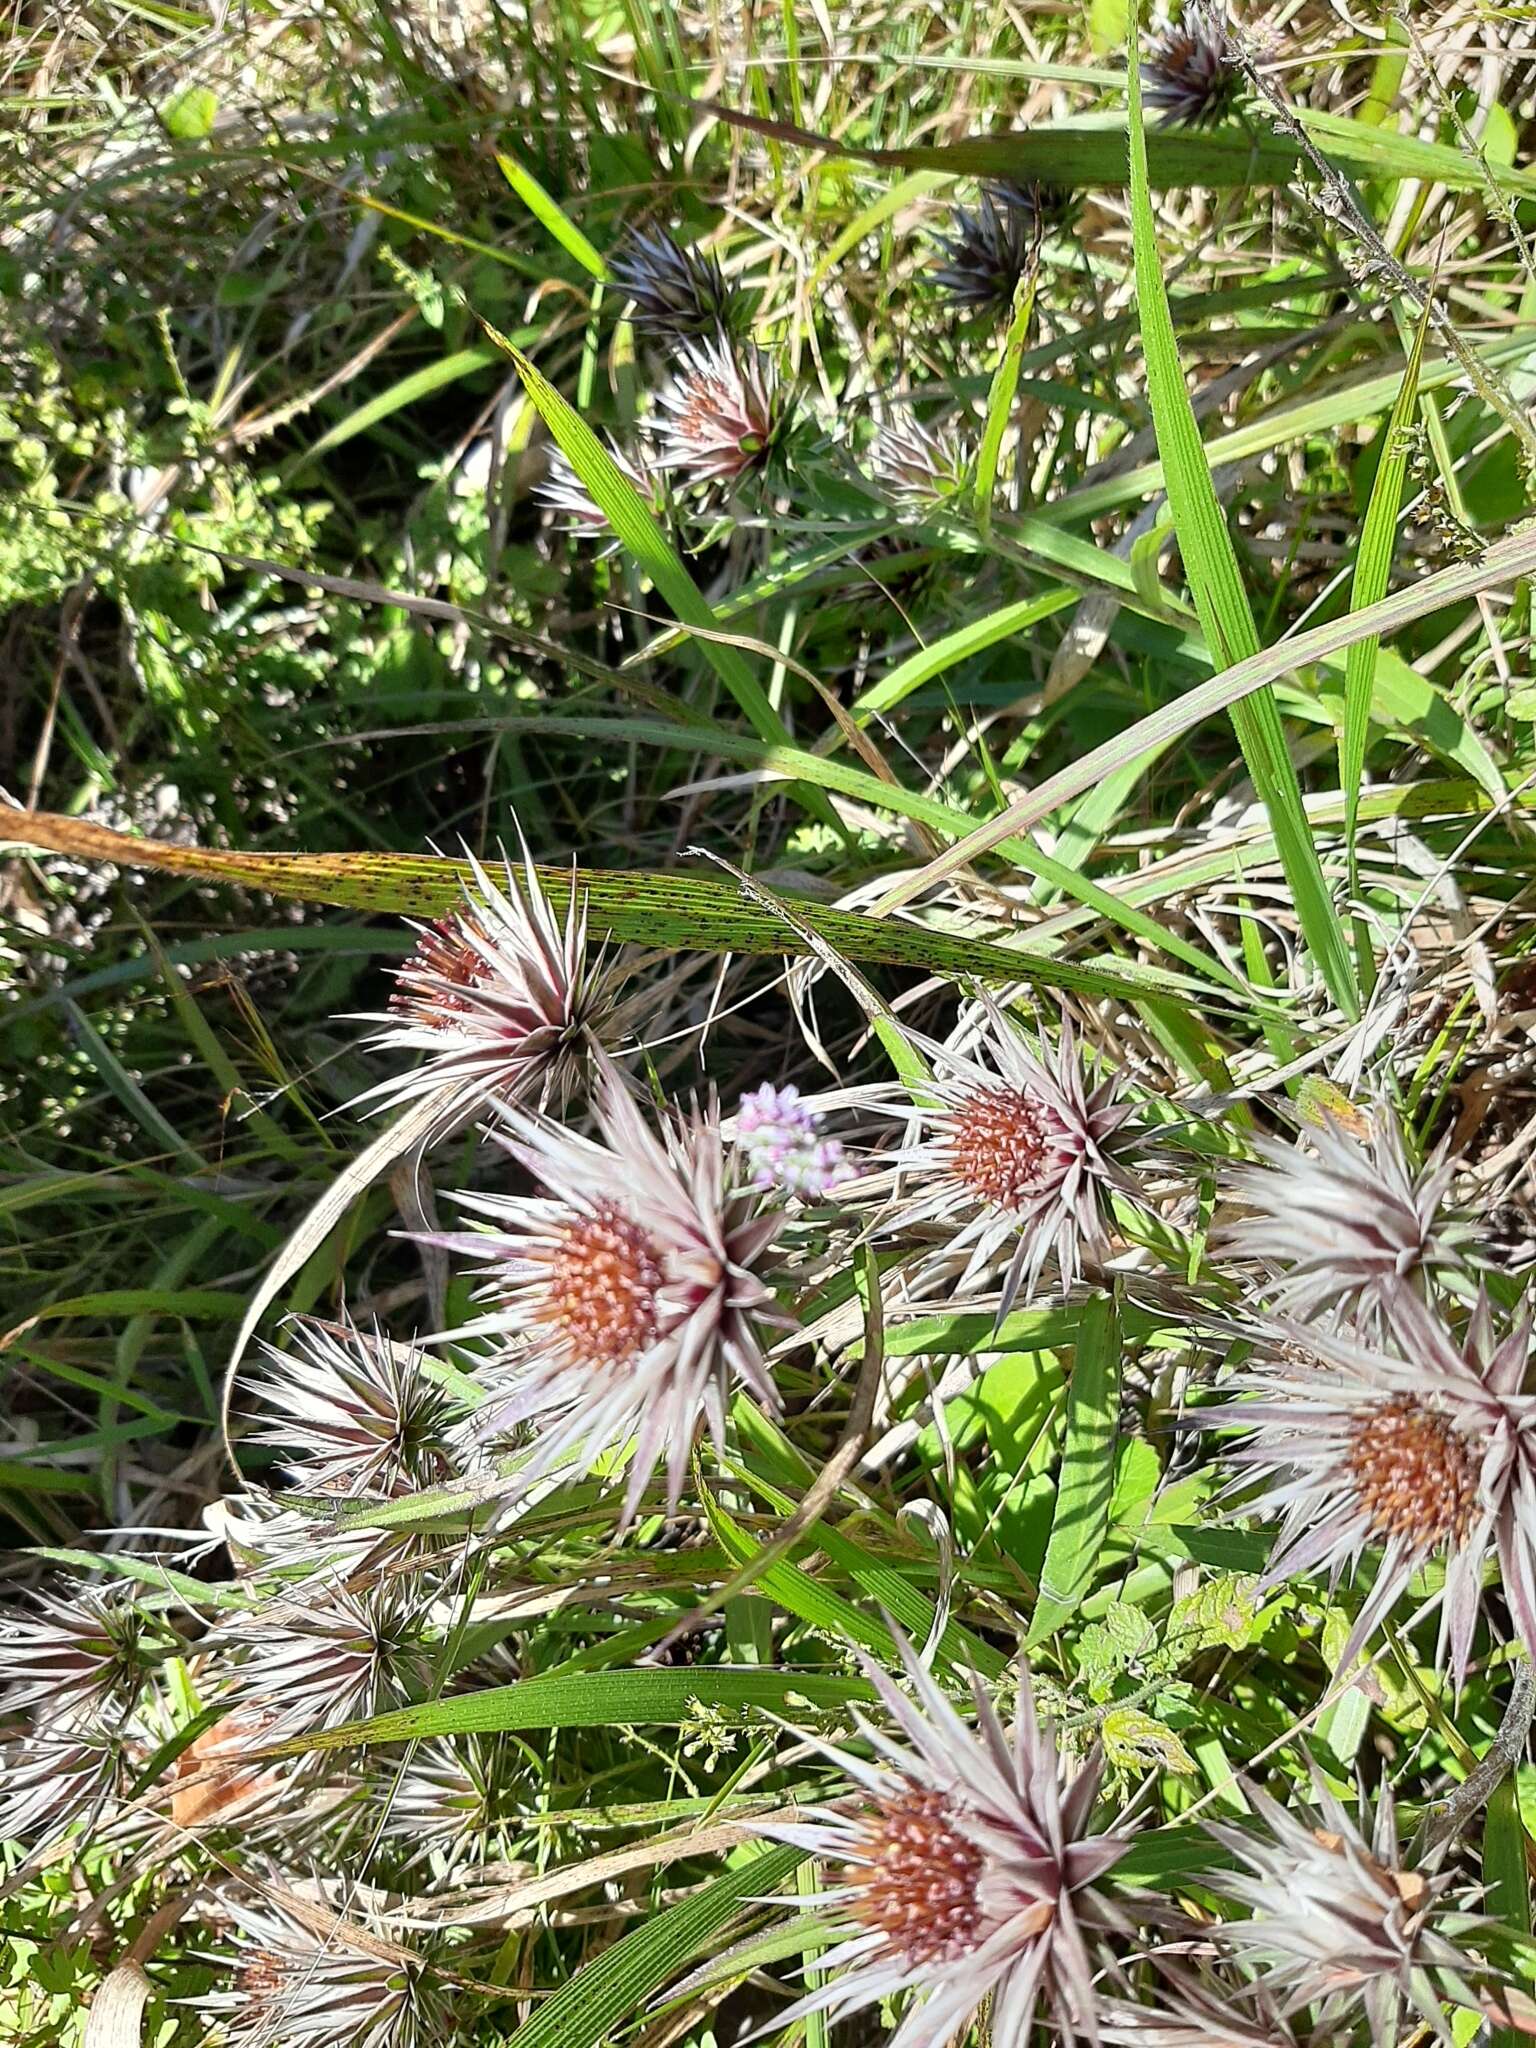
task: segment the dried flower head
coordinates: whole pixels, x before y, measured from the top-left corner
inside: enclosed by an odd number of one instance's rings
[[[37,1710],[55,1727],[107,1727],[120,1723],[136,1703],[143,1678],[145,1623],[127,1586],[97,1587],[78,1583],[64,1593],[37,1593],[30,1610],[0,1618],[0,1705],[7,1713]]]
[[[228,2048],[431,2048],[456,2037],[448,2000],[431,1974],[386,1937],[364,1946],[339,1921],[335,1930],[324,1935],[275,1906],[226,1899],[223,1906],[236,1927],[237,1945],[228,1986],[197,2000],[206,2017],[221,2019]]]
[[[1061,1288],[1076,1279],[1084,1246],[1098,1252],[1104,1243],[1102,1200],[1111,1187],[1134,1196],[1137,1186],[1118,1158],[1131,1106],[1117,1101],[1114,1079],[1090,1086],[1069,1028],[1056,1046],[1031,1051],[1003,1014],[988,1005],[975,1052],[922,1041],[935,1069],[930,1102],[915,1111],[919,1134],[896,1155],[895,1164],[916,1183],[912,1195],[898,1204],[883,1227],[904,1237],[924,1224],[937,1224],[948,1234],[947,1251],[968,1254],[956,1291],[976,1288],[1006,1254],[999,1318],[1007,1314],[1021,1288],[1027,1300],[1034,1293],[1047,1258],[1054,1254]]]
[[[832,1911],[840,1939],[815,1965],[829,1980],[781,2016],[781,2023],[820,2009],[845,2016],[912,1989],[922,1995],[892,2037],[891,2048],[942,2048],[990,1997],[992,2039],[1024,2043],[1041,1996],[1064,2037],[1097,2039],[1094,1984],[1095,1952],[1108,1932],[1126,1930],[1125,1916],[1101,1884],[1128,1846],[1126,1836],[1094,1832],[1091,1823],[1103,1765],[1097,1751],[1074,1778],[1063,1777],[1052,1733],[1037,1721],[1027,1670],[1023,1671],[1012,1742],[978,1681],[972,1680],[977,1722],[963,1722],[904,1640],[897,1640],[916,1699],[910,1701],[880,1668],[862,1660],[896,1733],[886,1733],[855,1717],[878,1762],[818,1743],[864,1792],[863,1804],[810,1809],[805,1822],[757,1822],[763,1835],[797,1845],[836,1867],[836,1883],[816,1901]]]
[[[327,1728],[408,1703],[426,1691],[429,1673],[421,1615],[399,1588],[383,1586],[362,1594],[327,1585],[320,1593],[306,1587],[304,1600],[275,1600],[225,1625],[221,1633],[224,1645],[244,1656],[231,1675],[232,1696],[240,1710],[269,1719],[276,1736]]]
[[[1257,1259],[1279,1276],[1268,1293],[1276,1312],[1308,1320],[1334,1304],[1354,1312],[1369,1327],[1376,1327],[1408,1283],[1457,1264],[1465,1230],[1439,1216],[1452,1168],[1446,1164],[1415,1176],[1396,1117],[1384,1102],[1373,1107],[1366,1136],[1358,1137],[1331,1116],[1307,1135],[1304,1147],[1258,1138],[1253,1145],[1264,1164],[1234,1170],[1228,1183],[1232,1199],[1254,1211],[1223,1231],[1219,1246],[1226,1254]]]
[[[579,1470],[634,1437],[634,1456],[622,1515],[631,1518],[656,1464],[666,1462],[669,1507],[675,1509],[700,1423],[721,1444],[728,1398],[741,1385],[774,1413],[780,1403],[761,1348],[762,1324],[783,1321],[759,1268],[783,1219],[736,1181],[736,1161],[724,1151],[714,1108],[676,1120],[659,1137],[650,1130],[615,1069],[604,1062],[597,1099],[599,1142],[508,1109],[503,1143],[548,1191],[541,1198],[465,1194],[457,1199],[493,1226],[487,1231],[436,1240],[488,1266],[483,1315],[440,1340],[455,1343],[482,1336],[514,1340],[508,1395],[477,1412],[476,1423],[493,1431],[537,1424],[537,1442],[509,1484],[508,1499],[520,1498],[552,1469],[574,1460]]]
[[[696,248],[682,248],[671,235],[660,229],[635,229],[609,265],[611,281],[630,299],[630,318],[638,333],[655,342],[674,342],[730,332],[739,327],[746,307],[739,293],[727,284],[717,257]]]
[[[921,421],[907,408],[900,408],[881,424],[872,449],[872,464],[875,480],[901,508],[916,511],[938,503],[962,489],[971,474],[973,455],[959,426],[950,418],[933,427]]]
[[[766,1082],[760,1088],[742,1097],[735,1118],[735,1140],[748,1166],[751,1185],[763,1191],[774,1190],[808,1199],[823,1199],[848,1173],[842,1145],[837,1139],[821,1136],[817,1117],[793,1084],[778,1089]]]
[[[1152,42],[1141,65],[1141,82],[1146,105],[1162,114],[1171,125],[1195,127],[1218,121],[1234,109],[1244,82],[1237,43],[1228,26],[1225,0],[1187,0],[1180,22],[1170,26]]]
[[[1190,1417],[1196,1427],[1247,1426],[1253,1433],[1229,1453],[1243,1480],[1263,1482],[1242,1512],[1282,1522],[1263,1584],[1321,1571],[1333,1582],[1353,1571],[1368,1550],[1380,1550],[1380,1563],[1340,1659],[1341,1669],[1353,1659],[1431,1557],[1445,1556],[1438,1658],[1447,1659],[1459,1688],[1469,1665],[1489,1553],[1498,1557],[1504,1591],[1521,1638],[1536,1656],[1536,1395],[1525,1391],[1532,1324],[1524,1319],[1499,1340],[1484,1296],[1460,1341],[1415,1295],[1404,1293],[1394,1318],[1402,1355],[1379,1350],[1337,1331],[1278,1321],[1259,1330],[1260,1363],[1230,1383],[1240,1398]]]
[[[534,497],[564,525],[592,534],[608,534],[612,529],[607,513],[597,504],[561,448],[551,446],[545,475],[534,491]],[[643,454],[637,449],[628,454],[610,442],[608,452],[616,467],[653,511],[660,508],[663,495],[661,483],[648,470]]]
[[[687,483],[732,485],[765,469],[789,421],[772,359],[750,345],[734,346],[726,336],[716,338],[683,346],[674,380],[659,396],[664,415],[657,425],[661,469],[678,472]]]
[[[1258,1966],[1262,1988],[1289,2014],[1310,2006],[1325,2022],[1363,2006],[1377,2048],[1390,2048],[1406,2011],[1449,2043],[1442,1978],[1476,1967],[1450,1934],[1463,1935],[1478,1923],[1447,1908],[1451,1876],[1402,1866],[1391,1789],[1383,1787],[1373,1817],[1362,1795],[1359,1827],[1313,1770],[1318,1812],[1291,1813],[1257,1787],[1245,1787],[1250,1803],[1269,1831],[1267,1838],[1233,1825],[1208,1824],[1208,1831],[1243,1866],[1237,1871],[1213,1872],[1206,1881],[1249,1911],[1250,1918],[1222,1922],[1217,1932],[1224,1945],[1244,1962]]]
[[[339,1323],[304,1316],[292,1319],[293,1348],[284,1352],[264,1344],[268,1370],[255,1387],[264,1418],[252,1440],[288,1451],[287,1473],[301,1489],[352,1497],[392,1495],[441,1482],[452,1475],[448,1451],[452,1405],[444,1391],[425,1376],[420,1350],[392,1342],[375,1324],[370,1333],[345,1316]]]
[[[123,1753],[118,1739],[105,1732],[76,1725],[48,1723],[0,1744],[0,1843],[15,1842],[37,1851],[45,1847],[78,1820],[94,1829],[123,1781]]]
[[[379,1787],[386,1834],[408,1852],[411,1859],[435,1855],[450,1865],[510,1854],[512,1841],[522,1830],[522,1818],[531,1805],[527,1765],[511,1742],[501,1737],[471,1736],[421,1743],[398,1770],[391,1770]]]
[[[611,976],[586,955],[586,904],[573,876],[564,926],[557,918],[524,846],[521,877],[504,861],[504,890],[472,855],[462,907],[419,931],[419,945],[396,975],[396,990],[389,1013],[362,1019],[383,1026],[368,1041],[376,1046],[426,1055],[417,1068],[365,1091],[358,1101],[391,1110],[431,1095],[442,1098],[441,1130],[455,1128],[499,1093],[557,1104],[578,1090],[590,1052],[620,1029]]]
[[[934,273],[934,281],[963,311],[1009,314],[1018,288],[1035,261],[1041,230],[1041,217],[1022,187],[996,182],[983,187],[975,209],[956,208],[950,236],[939,241],[945,260]]]

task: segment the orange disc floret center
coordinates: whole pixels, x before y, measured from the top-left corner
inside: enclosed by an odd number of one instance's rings
[[[1426,1551],[1465,1540],[1477,1515],[1479,1462],[1474,1447],[1449,1418],[1413,1395],[1401,1395],[1371,1408],[1354,1426],[1349,1454],[1356,1495],[1375,1535],[1383,1541],[1398,1538]]]
[[[1022,1209],[1050,1187],[1059,1173],[1063,1155],[1064,1127],[1054,1113],[1023,1090],[1009,1086],[975,1088],[960,1099],[947,1118],[946,1149],[948,1169],[981,1201],[1005,1210]]]
[[[469,1009],[468,995],[487,974],[486,963],[472,940],[486,938],[482,926],[466,912],[442,918],[422,933],[417,945],[398,973],[391,1008],[412,1012],[423,1022],[442,1025]]]
[[[982,1851],[956,1829],[949,1801],[938,1791],[912,1789],[885,1800],[863,1822],[861,1849],[867,1860],[848,1866],[845,1875],[852,1916],[867,1928],[878,1929],[909,1964],[921,1966],[953,1960],[970,1952],[980,1940],[978,1892],[984,1861]]]
[[[588,1214],[575,1215],[559,1232],[549,1256],[538,1320],[566,1343],[580,1362],[597,1366],[621,1365],[635,1359],[653,1343],[658,1329],[658,1298],[664,1278],[655,1244],[644,1228],[612,1201],[602,1201]]]

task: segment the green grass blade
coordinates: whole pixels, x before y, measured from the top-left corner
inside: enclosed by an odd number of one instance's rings
[[[975,511],[979,529],[984,536],[990,529],[1001,447],[1018,389],[1022,357],[1033,316],[1037,290],[1037,273],[1034,264],[1016,292],[1013,314],[990,386],[984,429],[977,458],[974,492]]]
[[[1121,1334],[1115,1305],[1102,1299],[1088,1303],[1079,1314],[1075,1357],[1067,1388],[1064,1446],[1050,1534],[1027,1647],[1054,1633],[1074,1612],[1093,1581],[1109,1528],[1119,1407]]]
[[[1490,1796],[1484,1817],[1482,1873],[1486,1888],[1485,1909],[1519,1941],[1528,1942],[1532,1929],[1532,1918],[1526,1830],[1521,1813],[1518,1773],[1498,1785]],[[1516,2048],[1530,2037],[1514,2028],[1492,2029],[1489,2036],[1490,2048]]]
[[[1138,67],[1137,4],[1132,0],[1127,76],[1132,230],[1137,298],[1141,316],[1149,399],[1185,574],[1208,642],[1219,667],[1228,668],[1260,652],[1260,640],[1187,391],[1158,254],[1149,185]],[[1232,724],[1255,787],[1271,821],[1301,928],[1335,1003],[1349,1016],[1358,1015],[1359,997],[1345,934],[1322,870],[1272,692],[1265,687],[1231,708]]]
[[[558,204],[539,182],[510,155],[497,152],[496,163],[507,183],[554,240],[596,279],[606,283],[609,274],[606,261],[590,241],[568,218]]]
[[[1070,588],[1060,588],[1031,599],[1005,605],[931,642],[903,661],[866,689],[850,707],[850,715],[860,724],[892,710],[915,691],[955,665],[1080,601],[1080,592]]]
[[[593,2048],[614,2038],[616,2029],[629,2019],[654,2013],[658,1991],[690,1960],[713,1947],[719,1934],[755,1901],[778,1894],[804,1857],[793,1847],[775,1847],[745,1862],[652,1918],[580,1969],[511,2034],[503,2037],[505,2048]]]
[[[1395,548],[1397,522],[1409,457],[1408,434],[1417,401],[1418,381],[1429,324],[1427,309],[1418,324],[1402,385],[1384,431],[1382,450],[1362,528],[1351,591],[1350,611],[1360,611],[1380,601],[1386,595]],[[1352,898],[1358,892],[1356,837],[1359,798],[1381,638],[1373,634],[1355,642],[1346,657],[1344,722],[1340,740],[1340,785],[1345,807],[1344,824]]]

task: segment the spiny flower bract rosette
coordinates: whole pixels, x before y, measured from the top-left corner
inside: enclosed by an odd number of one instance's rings
[[[631,1520],[653,1471],[665,1461],[669,1511],[676,1511],[699,1424],[722,1446],[728,1400],[742,1386],[773,1414],[781,1406],[761,1345],[764,1325],[789,1326],[759,1268],[784,1220],[738,1179],[742,1163],[724,1148],[714,1106],[671,1119],[659,1136],[650,1129],[614,1067],[603,1061],[596,1102],[599,1139],[588,1138],[507,1107],[494,1137],[543,1185],[543,1196],[460,1195],[457,1199],[490,1227],[433,1240],[490,1268],[476,1299],[484,1313],[433,1341],[457,1344],[488,1337],[508,1345],[493,1375],[507,1387],[472,1418],[481,1437],[535,1426],[536,1440],[506,1485],[505,1504],[516,1506],[557,1467],[563,1477],[581,1477],[601,1456],[635,1439],[621,1519]]]
[[[1256,1259],[1276,1276],[1266,1291],[1276,1313],[1307,1320],[1338,1304],[1374,1328],[1404,1290],[1434,1273],[1459,1266],[1466,1229],[1443,1218],[1440,1211],[1453,1168],[1445,1162],[1418,1174],[1412,1170],[1396,1115],[1381,1102],[1370,1111],[1368,1134],[1359,1139],[1334,1118],[1327,1118],[1295,1146],[1262,1137],[1251,1141],[1263,1164],[1237,1168],[1227,1176],[1226,1192],[1253,1212],[1220,1231],[1216,1246],[1225,1256]]]
[[[510,1851],[506,1839],[517,1832],[521,1816],[537,1804],[538,1789],[525,1758],[510,1739],[472,1735],[420,1743],[405,1760],[382,1766],[377,1793],[384,1837],[398,1844],[412,1864],[431,1855],[447,1865],[486,1860]]]
[[[380,1025],[367,1042],[380,1049],[424,1054],[416,1068],[366,1090],[352,1105],[394,1110],[428,1097],[441,1097],[440,1134],[457,1127],[500,1094],[558,1105],[579,1090],[591,1052],[621,1030],[612,972],[587,955],[587,906],[573,874],[565,918],[558,919],[525,846],[521,875],[505,860],[503,889],[472,854],[462,905],[430,926],[417,926],[419,945],[397,973],[391,1010],[356,1020]]]
[[[969,480],[974,457],[959,427],[950,418],[931,425],[920,420],[908,407],[895,408],[879,426],[870,449],[870,465],[875,480],[894,503],[903,510],[914,514],[956,495]]]
[[[230,1674],[232,1701],[240,1710],[262,1716],[279,1736],[328,1728],[411,1702],[426,1692],[430,1670],[420,1606],[401,1587],[384,1584],[365,1591],[307,1586],[296,1596],[271,1601],[221,1626],[220,1646],[244,1655]]]
[[[1238,1861],[1239,1869],[1212,1872],[1205,1881],[1248,1911],[1249,1918],[1223,1921],[1211,1933],[1235,1957],[1258,1971],[1258,1983],[1287,2016],[1308,2008],[1324,2025],[1365,2009],[1374,2048],[1389,2048],[1406,2013],[1449,2043],[1453,2038],[1444,2012],[1447,1988],[1471,2001],[1466,1978],[1487,1971],[1464,1947],[1465,1937],[1482,1923],[1449,1905],[1453,1877],[1434,1868],[1403,1868],[1391,1790],[1383,1786],[1373,1816],[1362,1795],[1359,1827],[1313,1769],[1317,1812],[1292,1813],[1256,1786],[1244,1790],[1267,1835],[1234,1825],[1206,1823],[1209,1834]]]
[[[972,1679],[976,1723],[963,1722],[904,1640],[897,1644],[914,1700],[868,1659],[860,1659],[896,1731],[889,1735],[856,1712],[855,1721],[877,1761],[815,1742],[867,1795],[856,1812],[839,1805],[807,1809],[805,1820],[755,1822],[762,1835],[798,1846],[838,1869],[836,1884],[810,1902],[829,1913],[840,1939],[814,1962],[829,1980],[778,2017],[779,2026],[818,2009],[843,2017],[910,1990],[919,1995],[891,2039],[890,2048],[942,2048],[989,1998],[992,2040],[1024,2044],[1041,1998],[1064,2039],[1097,2038],[1095,1974],[1105,1961],[1104,1937],[1130,1932],[1130,1922],[1102,1882],[1128,1847],[1128,1836],[1092,1830],[1103,1762],[1096,1751],[1070,1779],[1061,1770],[1052,1733],[1037,1720],[1027,1671],[1022,1669],[1018,1709],[1011,1742],[979,1681]]]
[[[1116,1078],[1090,1084],[1070,1028],[1064,1026],[1058,1041],[1033,1051],[1001,1012],[987,1004],[974,1050],[918,1038],[935,1071],[922,1091],[932,1099],[901,1113],[916,1121],[919,1132],[890,1161],[915,1191],[898,1194],[878,1226],[883,1234],[904,1238],[925,1227],[943,1230],[942,1254],[962,1266],[955,1291],[974,1291],[1007,1256],[997,1317],[1006,1316],[1021,1290],[1027,1301],[1037,1289],[1045,1262],[1054,1254],[1059,1286],[1065,1292],[1078,1276],[1085,1247],[1098,1254],[1105,1244],[1103,1205],[1111,1189],[1135,1199],[1139,1185],[1121,1161],[1133,1105],[1119,1101]]]
[[[1225,0],[1188,0],[1179,22],[1169,27],[1151,42],[1139,68],[1145,106],[1161,114],[1170,125],[1196,127],[1219,121],[1234,108],[1244,85],[1238,46],[1228,26]]]
[[[340,1322],[297,1316],[288,1323],[294,1341],[289,1351],[263,1344],[268,1366],[253,1388],[260,1403],[260,1421],[250,1440],[285,1451],[285,1472],[300,1490],[356,1498],[385,1498],[433,1485],[450,1477],[449,1441],[454,1404],[423,1370],[423,1354],[413,1345],[395,1344],[377,1325],[365,1332],[345,1312]]]
[[[1160,1976],[1145,2005],[1118,1999],[1100,2000],[1100,2029],[1103,2040],[1117,2048],[1344,2048],[1345,2030],[1315,2030],[1300,2038],[1263,1987],[1248,1980],[1234,1986],[1219,1982],[1210,1971],[1195,1972],[1181,1966],[1170,1967],[1160,1962]]]
[[[1385,1351],[1346,1333],[1277,1320],[1254,1328],[1260,1360],[1228,1384],[1233,1397],[1187,1418],[1198,1428],[1243,1427],[1251,1434],[1226,1452],[1244,1488],[1242,1515],[1281,1521],[1263,1587],[1319,1571],[1335,1584],[1355,1570],[1367,1550],[1380,1549],[1380,1562],[1339,1661],[1341,1669],[1360,1651],[1427,1562],[1444,1555],[1438,1660],[1447,1661],[1459,1690],[1470,1663],[1488,1559],[1497,1556],[1504,1595],[1523,1643],[1536,1656],[1536,1397],[1526,1389],[1531,1327],[1527,1316],[1499,1339],[1484,1295],[1460,1339],[1415,1295],[1404,1293],[1394,1314],[1398,1351]]]
[[[127,1780],[123,1745],[115,1734],[70,1723],[45,1721],[0,1743],[0,1842],[18,1842],[35,1851],[46,1847],[76,1821],[85,1821],[89,1832],[97,1829]]]
[[[629,317],[639,335],[659,343],[703,338],[717,332],[730,335],[741,323],[746,304],[725,279],[717,256],[695,248],[683,248],[663,229],[634,229],[609,264],[610,282],[629,299]]]
[[[712,340],[689,343],[680,350],[673,379],[658,395],[662,413],[656,424],[659,468],[675,473],[685,484],[731,486],[765,469],[788,428],[789,412],[773,360],[759,349],[718,334]]]
[[[318,1932],[295,1915],[266,1903],[225,1898],[219,1903],[235,1928],[236,1944],[227,1986],[197,1998],[199,2013],[220,2022],[228,2048],[434,2048],[454,2038],[450,2002],[430,1971],[391,1953],[374,1953],[340,1931]]]
[[[37,1592],[27,1609],[0,1617],[0,1713],[39,1710],[55,1727],[108,1727],[120,1723],[136,1703],[143,1682],[145,1625],[129,1588],[78,1584],[64,1593]]]
[[[956,208],[950,235],[939,239],[944,260],[933,273],[933,281],[962,311],[1009,314],[1019,285],[1033,263],[1041,234],[1041,217],[1026,195],[1028,189],[999,182],[983,187],[975,209]]]

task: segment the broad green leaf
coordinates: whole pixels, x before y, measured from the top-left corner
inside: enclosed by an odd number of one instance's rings
[[[594,2048],[611,2040],[625,2021],[654,2016],[659,1992],[688,1962],[711,1947],[732,1921],[757,1902],[782,1892],[804,1855],[792,1847],[775,1847],[757,1855],[656,1915],[577,1971],[510,2034],[503,2037],[506,2048]]]
[[[1114,1304],[1098,1298],[1086,1304],[1078,1319],[1076,1350],[1066,1395],[1065,1438],[1050,1534],[1026,1648],[1054,1633],[1074,1612],[1096,1574],[1108,1532],[1119,1409],[1121,1328]]]
[[[1185,383],[1159,257],[1147,172],[1147,139],[1142,117],[1137,36],[1139,0],[1132,0],[1127,75],[1132,232],[1137,299],[1141,315],[1149,399],[1184,570],[1208,644],[1221,667],[1226,668],[1260,653],[1260,640]],[[1269,816],[1302,931],[1335,1003],[1350,1017],[1358,1013],[1358,993],[1347,943],[1307,820],[1273,692],[1264,687],[1230,708],[1233,726],[1256,789]]]
[[[792,1719],[798,1707],[835,1708],[874,1696],[866,1682],[812,1671],[775,1670],[764,1667],[599,1671],[532,1679],[412,1706],[262,1747],[253,1755],[280,1756],[462,1734],[641,1725],[686,1726],[700,1707],[739,1716],[767,1712]]]
[[[1520,1805],[1518,1772],[1497,1785],[1489,1798],[1483,1820],[1482,1877],[1486,1890],[1482,1908],[1520,1940],[1530,1939],[1532,1922],[1527,1836]],[[1489,2034],[1490,2048],[1517,2048],[1529,2038],[1518,2030],[1493,2028]]]

